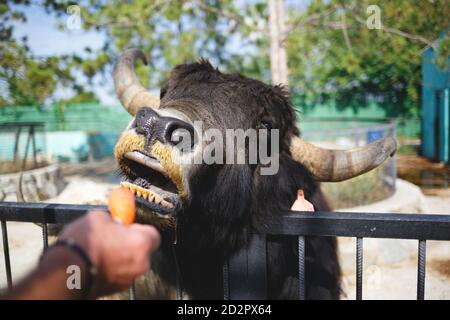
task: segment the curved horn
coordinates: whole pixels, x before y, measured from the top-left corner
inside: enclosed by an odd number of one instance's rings
[[[293,159],[307,168],[318,181],[327,182],[336,182],[346,180],[358,176],[375,168],[381,164],[388,156],[392,156],[395,152],[397,147],[395,139],[390,136],[362,147],[346,150],[331,150],[318,147],[304,141],[296,136],[292,136],[290,149]]]
[[[159,97],[153,95],[139,83],[139,81],[135,73],[134,67],[136,59],[141,59],[146,66],[147,62],[146,57],[142,51],[138,49],[128,49],[121,54],[114,68],[113,76],[116,93],[121,103],[130,114],[134,116],[139,108],[145,106],[155,108],[159,108]]]

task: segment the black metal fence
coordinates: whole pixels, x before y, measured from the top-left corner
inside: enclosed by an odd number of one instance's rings
[[[418,239],[417,299],[423,300],[425,296],[426,256],[426,240],[437,240],[450,241],[450,215],[412,214],[347,213],[343,212],[312,212],[298,213],[289,212],[279,217],[273,218],[265,222],[265,228],[262,233],[254,234],[249,234],[248,246],[224,265],[224,299],[266,299],[267,292],[266,236],[271,234],[297,237],[299,262],[298,260],[299,299],[305,299],[305,236],[329,236],[356,237],[356,299],[362,300],[363,258],[363,238]],[[12,286],[12,282],[7,229],[7,221],[43,223],[43,247],[48,247],[48,224],[65,224],[85,214],[88,210],[97,209],[107,210],[105,206],[74,205],[38,203],[0,202],[0,218],[2,229],[4,256],[8,287]]]

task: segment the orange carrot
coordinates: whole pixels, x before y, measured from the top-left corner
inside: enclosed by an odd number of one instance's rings
[[[109,195],[108,202],[108,208],[110,211],[112,217],[116,220],[124,224],[132,224],[135,219],[135,196],[130,190],[120,187],[117,188],[113,189]]]

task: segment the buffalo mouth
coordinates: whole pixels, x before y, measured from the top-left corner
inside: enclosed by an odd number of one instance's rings
[[[120,183],[123,188],[126,188],[133,192],[136,197],[138,216],[142,210],[144,215],[149,211],[161,218],[168,218],[173,217],[180,207],[180,198],[175,185],[168,176],[166,171],[159,161],[154,157],[139,151],[126,152],[120,164],[125,177],[125,179]]]

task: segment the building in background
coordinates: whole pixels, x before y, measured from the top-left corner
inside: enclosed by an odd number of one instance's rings
[[[435,51],[431,46],[424,50],[422,57],[422,118],[422,155],[427,158],[441,162],[450,163],[450,67],[450,56],[447,68],[441,69],[436,62],[437,55]],[[441,38],[446,36],[446,32],[442,32]],[[450,31],[450,26],[447,31]]]

